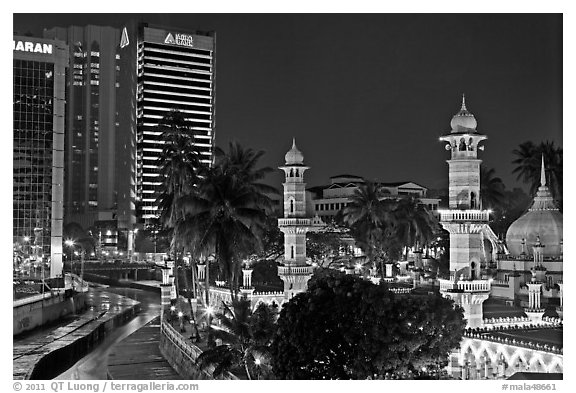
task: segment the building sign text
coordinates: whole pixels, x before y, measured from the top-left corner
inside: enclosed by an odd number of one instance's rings
[[[52,44],[46,44],[34,42],[24,41],[17,41],[13,40],[13,50],[18,51],[38,53],[48,54],[52,54],[53,47]]]

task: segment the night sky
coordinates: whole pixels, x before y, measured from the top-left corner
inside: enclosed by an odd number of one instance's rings
[[[308,166],[307,181],[309,186],[327,184],[330,176],[347,173],[387,182],[411,180],[431,188],[447,187],[447,152],[437,138],[450,130],[450,119],[460,108],[462,92],[466,94],[467,107],[477,118],[479,131],[488,136],[482,158],[487,166],[494,168],[509,189],[519,185],[512,174],[512,150],[520,143],[530,140],[536,143],[547,140],[562,146],[562,15],[352,14],[153,14],[147,15],[107,14],[15,14],[13,32],[41,36],[44,27],[93,24],[121,27],[128,19],[135,18],[153,24],[185,29],[215,30],[217,35],[216,143],[223,148],[234,139],[247,147],[267,151],[261,163],[275,168],[283,163],[283,158],[294,136]],[[279,187],[282,177],[278,170],[270,180]]]

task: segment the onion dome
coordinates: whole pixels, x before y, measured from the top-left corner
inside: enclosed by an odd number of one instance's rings
[[[450,124],[452,129],[451,133],[476,132],[477,122],[473,114],[467,110],[465,102],[465,96],[463,93],[462,100],[462,105],[460,111],[456,114],[453,117]]]
[[[517,256],[524,252],[531,254],[531,249],[534,244],[540,243],[544,246],[543,253],[544,257],[559,257],[562,255],[563,221],[563,215],[555,205],[550,191],[546,185],[544,166],[544,160],[542,157],[541,180],[541,184],[534,199],[533,203],[528,212],[523,215],[510,226],[506,235],[506,240],[510,253]]]
[[[293,138],[293,144],[291,149],[286,153],[285,158],[286,165],[303,165],[303,161],[304,159],[303,155],[298,149],[296,146],[295,142],[295,138]]]

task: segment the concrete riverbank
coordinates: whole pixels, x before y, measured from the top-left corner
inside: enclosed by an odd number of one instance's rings
[[[15,340],[13,347],[13,379],[51,379],[70,367],[89,352],[117,327],[122,325],[134,317],[140,311],[140,303],[131,299],[118,295],[105,292],[101,289],[91,289],[86,300],[89,310],[79,315],[69,324],[48,331],[41,336],[33,335]]]

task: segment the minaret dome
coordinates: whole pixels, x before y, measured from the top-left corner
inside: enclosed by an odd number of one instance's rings
[[[286,153],[285,158],[285,165],[302,165],[304,160],[304,158],[302,152],[300,152],[296,146],[295,142],[295,138],[293,138],[293,144],[291,149]]]
[[[477,122],[473,114],[467,110],[465,100],[465,96],[463,93],[462,98],[462,105],[460,111],[456,114],[453,117],[450,124],[452,129],[451,133],[476,132]]]

